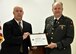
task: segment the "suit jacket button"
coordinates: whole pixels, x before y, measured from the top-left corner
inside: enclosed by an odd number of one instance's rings
[[[54,30],[54,28],[51,29]]]
[[[65,51],[65,48],[64,49]]]
[[[53,33],[54,32],[50,33],[53,34]]]
[[[53,37],[50,38],[53,39]]]

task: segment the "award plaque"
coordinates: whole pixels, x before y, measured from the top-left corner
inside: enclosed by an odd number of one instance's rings
[[[47,38],[46,39],[46,34],[42,33],[40,34],[31,34],[30,37],[31,45],[34,46],[44,46],[48,45]]]

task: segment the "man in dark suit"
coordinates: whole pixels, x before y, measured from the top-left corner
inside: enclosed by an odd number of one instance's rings
[[[3,28],[3,33],[5,41],[2,43],[2,48],[0,52],[0,54],[28,54],[28,46],[30,46],[30,41],[29,36],[32,32],[32,29],[31,24],[26,22],[22,20],[22,17],[24,13],[23,8],[19,6],[15,6],[17,7],[14,7],[13,14],[14,14],[14,18],[8,22],[4,23]]]
[[[55,2],[52,6],[52,10],[54,15],[47,18],[45,22],[45,30],[44,31],[46,34],[48,42],[49,43],[48,46],[45,46],[45,50],[46,54],[71,54],[71,48],[70,44],[72,43],[74,36],[74,29],[73,22],[70,18],[65,16],[62,14],[63,8],[63,3],[61,2]]]

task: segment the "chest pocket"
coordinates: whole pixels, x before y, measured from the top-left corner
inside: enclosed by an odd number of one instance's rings
[[[62,24],[58,25],[58,26],[55,31],[59,33],[63,33],[61,34],[66,33],[66,28],[67,28],[65,24]]]

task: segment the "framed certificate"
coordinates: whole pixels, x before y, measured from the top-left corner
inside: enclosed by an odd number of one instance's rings
[[[48,45],[47,38],[46,39],[46,34],[42,33],[40,34],[31,34],[30,37],[31,45],[34,46],[44,46]]]

